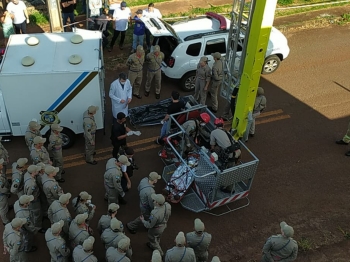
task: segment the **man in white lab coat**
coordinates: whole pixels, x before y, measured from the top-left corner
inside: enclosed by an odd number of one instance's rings
[[[132,87],[129,80],[127,78],[126,74],[122,72],[122,73],[119,74],[119,78],[117,79],[113,82],[112,83],[110,87],[109,96],[111,98],[112,104],[112,109],[113,117],[116,118],[116,117],[119,112],[123,112],[127,118],[128,114],[128,104],[131,102],[132,98]]]

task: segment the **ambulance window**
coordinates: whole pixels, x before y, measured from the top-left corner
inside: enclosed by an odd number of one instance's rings
[[[225,38],[218,38],[220,39],[209,40],[206,42],[205,51],[204,55],[210,55],[213,53],[218,52],[222,54],[225,54],[226,52],[226,45]]]
[[[192,56],[199,56],[201,48],[201,42],[197,42],[199,43],[196,43],[189,45],[186,51],[186,54]]]

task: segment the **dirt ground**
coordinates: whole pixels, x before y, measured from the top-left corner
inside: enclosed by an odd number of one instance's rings
[[[259,261],[262,247],[267,237],[279,232],[279,222],[285,220],[295,228],[295,239],[302,242],[307,251],[300,251],[297,261],[309,261],[322,262],[331,261],[346,262],[350,261],[350,243],[347,238],[350,231],[349,220],[349,159],[343,155],[349,147],[335,145],[334,141],[342,137],[348,125],[350,93],[348,68],[350,67],[350,52],[339,52],[343,50],[349,50],[349,26],[333,26],[328,28],[286,32],[292,54],[281,64],[279,71],[271,75],[262,77],[260,85],[264,87],[268,102],[268,107],[258,120],[256,136],[247,143],[248,148],[260,159],[258,170],[249,196],[251,202],[249,207],[223,216],[217,217],[202,213],[196,214],[184,209],[179,205],[172,205],[172,214],[167,228],[162,238],[162,247],[164,251],[173,246],[176,234],[180,231],[189,232],[193,227],[193,219],[199,217],[205,222],[206,228],[214,237],[210,250],[210,257],[218,255],[223,262],[244,261]],[[94,229],[100,216],[106,213],[107,205],[104,201],[103,175],[106,161],[111,155],[109,136],[110,123],[107,123],[105,135],[102,130],[97,133],[97,152],[96,159],[100,163],[95,166],[86,165],[83,159],[83,138],[79,135],[74,147],[64,151],[66,172],[64,176],[67,182],[61,185],[65,192],[71,192],[75,197],[80,191],[87,190],[93,197],[93,203],[97,205],[96,215],[91,223]],[[138,181],[152,171],[162,172],[164,166],[157,154],[160,148],[152,142],[159,132],[159,126],[139,128],[143,136],[128,138],[128,143],[136,150],[135,159],[140,169],[132,179],[132,188],[126,197],[128,204],[120,209],[117,216],[124,224],[139,215],[137,189]],[[150,261],[151,251],[146,247],[147,235],[146,230],[140,230],[137,235],[126,234],[130,237],[134,252],[133,261],[142,262]],[[11,143],[5,143],[12,161],[20,157],[29,157],[22,137],[15,137]],[[49,256],[43,236],[39,234],[34,238],[40,250],[30,255],[30,261],[49,261]],[[163,78],[161,99],[169,98],[172,90],[179,90],[182,95],[189,95],[180,91],[177,82]],[[110,84],[124,68],[106,71],[105,89],[108,94]],[[99,261],[103,261],[105,252],[96,231],[94,249]],[[127,47],[122,51],[116,48],[112,53],[104,52],[105,60],[127,55],[128,51]],[[153,95],[141,100],[133,100],[131,107],[156,102]],[[110,101],[107,97],[107,119],[111,119]],[[161,180],[156,188],[159,193],[164,184]],[[38,32],[36,27],[30,27],[30,32]],[[1,262],[9,259],[0,254]],[[231,207],[237,206],[241,202],[234,202]],[[217,115],[222,114],[222,106]],[[16,201],[14,195],[10,201]],[[223,211],[224,207],[214,211]],[[48,220],[44,225],[49,226]],[[220,106],[224,102],[220,99]]]

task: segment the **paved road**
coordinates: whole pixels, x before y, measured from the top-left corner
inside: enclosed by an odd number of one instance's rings
[[[334,145],[334,140],[343,136],[349,120],[350,89],[348,75],[350,65],[349,40],[349,26],[295,32],[287,35],[291,49],[290,56],[276,73],[262,78],[261,83],[265,90],[268,101],[268,109],[258,121],[256,137],[248,141],[248,147],[260,158],[260,165],[249,196],[251,203],[249,207],[222,217],[216,217],[205,214],[195,214],[183,209],[178,205],[173,205],[173,215],[161,241],[164,250],[170,248],[178,231],[188,231],[192,229],[194,218],[199,217],[205,222],[207,230],[213,234],[213,243],[210,250],[210,256],[218,254],[223,261],[253,261],[259,259],[261,247],[268,236],[279,231],[278,225],[281,220],[285,220],[294,226],[296,239],[306,238],[313,243],[313,247],[329,246],[301,256],[298,261],[341,261],[348,261],[349,244],[343,242],[344,238],[338,229],[350,230],[348,223],[350,218],[348,197],[349,181],[349,159],[344,156],[347,147]],[[106,160],[111,156],[109,137],[110,123],[106,129],[106,136],[100,130],[97,135],[97,159],[100,163],[95,166],[85,165],[83,158],[83,138],[79,136],[74,147],[64,152],[66,168],[64,190],[76,195],[84,189],[93,195],[93,201],[97,206],[96,215],[91,223],[93,227],[102,214],[106,213],[107,205],[104,201],[103,175]],[[139,180],[151,171],[162,172],[163,165],[156,153],[161,149],[151,141],[159,133],[159,127],[141,128],[142,134],[140,138],[131,137],[128,141],[136,150],[135,158],[140,169],[132,179],[133,187],[126,197],[128,204],[120,209],[117,217],[125,223],[134,218],[139,214],[136,188]],[[133,261],[141,262],[150,260],[151,251],[146,248],[147,236],[146,231],[142,231],[135,235],[129,234],[134,251]],[[29,156],[22,138],[14,138],[12,142],[5,145],[10,153],[12,161],[20,157]],[[37,235],[35,239],[39,247],[38,251],[30,256],[30,261],[49,261],[49,255],[42,235]],[[169,98],[171,90],[178,88],[176,82],[165,80],[163,84],[162,98]],[[104,258],[104,249],[98,239],[95,245],[95,254],[102,262]],[[132,106],[156,101],[153,97],[132,102]],[[109,85],[118,72],[107,72],[106,91]],[[164,184],[160,182],[157,186],[157,190],[161,190]],[[14,195],[10,201],[16,201]]]

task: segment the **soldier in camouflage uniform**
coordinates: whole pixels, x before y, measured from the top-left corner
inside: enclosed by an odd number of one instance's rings
[[[154,47],[154,51],[147,54],[146,59],[147,64],[148,62],[147,79],[145,87],[145,96],[148,97],[150,92],[152,81],[154,78],[154,85],[155,89],[156,99],[160,99],[161,83],[161,71],[162,63],[164,59],[164,53],[160,51],[160,49],[159,45],[155,45]]]
[[[88,192],[83,191],[76,197],[72,200],[72,205],[74,209],[76,215],[79,214],[88,214],[88,216],[87,221],[93,220],[92,219],[95,213],[96,206],[91,204],[91,202],[92,196],[87,193]]]
[[[27,255],[25,251],[24,253],[24,243],[22,231],[22,226],[26,224],[28,221],[24,218],[14,218],[11,222],[6,225],[3,234],[4,254],[9,253],[10,255],[10,262],[26,262],[27,260]]]
[[[195,253],[197,262],[204,262],[208,260],[208,249],[211,242],[212,237],[210,233],[204,232],[205,228],[204,224],[201,220],[197,218],[194,222],[194,231],[186,234],[187,245],[193,249]]]
[[[121,155],[118,159],[118,161],[114,158],[109,159],[106,165],[106,171],[104,175],[106,194],[108,198],[108,204],[114,203],[119,204],[126,204],[126,201],[124,199],[125,193],[122,188],[121,183],[121,179],[122,175],[121,166],[124,165],[130,166],[130,163],[125,155]]]
[[[216,113],[218,109],[218,93],[221,87],[222,81],[224,74],[223,62],[221,59],[221,55],[218,51],[214,53],[210,55],[212,55],[214,59],[214,63],[212,67],[212,74],[210,91],[211,97],[212,106],[207,108],[209,109],[214,113]]]
[[[140,94],[140,87],[142,83],[143,73],[143,66],[145,59],[145,53],[143,47],[139,44],[136,49],[136,53],[130,55],[126,63],[129,69],[128,76],[128,78],[132,87],[133,92],[133,96],[137,97],[138,99],[142,98]]]
[[[10,184],[7,179],[6,176],[6,174],[2,173],[2,164],[4,163],[4,159],[0,159],[0,205],[0,216],[3,223],[5,225],[10,222],[7,216],[7,215],[9,207],[8,203],[8,199],[10,196]]]
[[[91,236],[89,238],[84,241],[82,245],[78,245],[73,251],[73,258],[74,262],[96,262],[98,261],[96,257],[93,254],[93,245],[95,241],[95,238]]]
[[[168,250],[167,251],[165,255],[165,261],[173,262],[177,261],[188,262],[196,262],[196,259],[195,254],[193,249],[189,247],[186,247],[186,240],[183,232],[179,232],[175,239],[176,246]]]
[[[34,198],[31,194],[30,196],[26,195],[22,195],[15,203],[14,206],[14,210],[16,218],[23,218],[27,220],[27,222],[24,226],[23,228],[24,242],[24,246],[25,252],[33,252],[37,250],[37,247],[33,245],[34,238],[34,234],[38,233],[37,232],[36,227],[35,229],[33,218],[29,209],[30,202],[34,200]]]
[[[90,236],[88,224],[87,226],[86,221],[88,214],[80,214],[75,217],[75,218],[71,223],[69,229],[69,237],[71,244],[73,250],[77,245],[82,245],[85,240]]]
[[[50,167],[49,165],[45,167],[45,170],[46,176],[43,177],[42,182],[43,190],[46,196],[49,205],[51,205],[54,200],[58,200],[61,195],[63,194],[63,190],[62,189],[54,178],[56,174],[59,170],[59,168],[51,166]]]
[[[138,188],[139,195],[140,199],[140,205],[141,213],[145,220],[149,219],[150,214],[154,208],[153,200],[151,196],[155,193],[154,186],[161,177],[155,172],[151,172],[148,177],[143,178],[140,182]],[[142,224],[140,217],[137,217],[136,219],[128,223],[127,224],[126,226],[130,233],[135,234],[137,230],[139,225]]]
[[[84,112],[83,119],[83,125],[85,141],[85,153],[86,163],[94,165],[98,164],[96,163],[98,162],[94,160],[93,156],[95,152],[95,135],[97,128],[95,121],[94,116],[99,108],[96,106],[90,106],[87,108],[89,109]]]
[[[25,165],[27,164],[28,160],[27,158],[19,158],[17,161],[12,164],[12,178],[11,193],[13,194],[17,194],[18,198],[23,195],[23,189],[24,183],[23,179],[25,171]]]
[[[118,246],[117,248],[111,247],[108,248],[106,252],[106,258],[107,262],[116,262],[114,261],[121,262],[128,262],[132,261],[127,257],[127,251],[129,250],[130,246],[130,240],[127,236],[119,241]]]
[[[30,166],[29,166],[25,175],[24,176],[24,194],[27,195],[32,195],[34,196],[34,200],[30,202],[29,209],[31,211],[33,219],[34,225],[39,232],[41,233],[45,233],[45,231],[42,227],[42,213],[40,201],[39,197],[40,193],[40,190],[36,182],[36,177],[41,168],[40,166],[32,165]]]
[[[37,184],[39,188],[40,192],[39,197],[44,217],[47,217],[47,211],[49,206],[45,193],[44,194],[42,183],[43,178],[44,176],[46,180],[47,179],[47,175],[45,173],[45,164],[41,162],[40,162],[36,165],[41,167],[41,169],[36,177]]]
[[[292,237],[294,233],[294,229],[290,226],[285,223],[287,222],[281,222],[280,225],[281,230],[281,234],[276,235],[272,235],[272,236],[268,238],[263,248],[263,254],[261,262],[280,261],[292,261],[296,260],[298,252],[298,245],[296,241]]]
[[[27,146],[29,150],[30,151],[31,151],[33,143],[34,138],[38,136],[41,136],[40,131],[41,125],[39,124],[35,121],[30,121],[25,134],[25,141]]]
[[[199,62],[197,66],[196,74],[195,87],[195,91],[194,98],[198,101],[203,105],[206,105],[207,92],[211,78],[211,70],[209,66],[208,65],[208,58],[206,57],[202,57]]]
[[[118,204],[112,203],[108,206],[108,211],[107,215],[102,215],[98,223],[98,224],[97,228],[100,234],[102,234],[104,230],[110,227],[110,222],[112,218],[115,218],[118,210],[120,208]]]
[[[6,174],[7,166],[8,163],[9,165],[9,156],[8,152],[3,145],[1,141],[2,141],[2,137],[0,135],[0,159],[4,159],[3,168],[2,170],[4,174]]]
[[[65,224],[63,220],[59,220],[61,221],[52,224],[51,228],[47,229],[45,236],[46,243],[51,255],[51,262],[68,262],[69,260],[70,253],[70,249],[67,247],[66,242],[60,235],[61,232],[64,225]]]
[[[119,242],[127,236],[124,233],[124,228],[122,222],[116,219],[117,218],[112,218],[110,224],[110,228],[106,229],[102,234],[101,236],[101,240],[107,250],[110,246],[111,247],[117,248]],[[130,246],[129,245],[129,249],[126,252],[126,256],[131,259],[132,254],[132,250]]]
[[[32,157],[33,164],[38,164],[36,163],[43,162],[41,163],[52,165],[49,154],[45,147],[42,145],[46,142],[46,138],[43,138],[38,136],[34,138],[32,148],[30,153],[31,159]]]
[[[163,252],[160,246],[160,239],[166,227],[171,214],[171,207],[169,203],[165,202],[164,196],[160,194],[152,194],[152,198],[154,201],[154,208],[152,211],[148,221],[146,221],[142,215],[140,218],[146,228],[148,228],[148,237],[150,242],[146,243],[148,247],[153,250],[158,250],[163,257]]]
[[[69,227],[72,219],[69,211],[67,207],[68,206],[71,195],[70,193],[66,193],[61,195],[58,200],[53,201],[48,210],[48,217],[51,223],[51,224],[56,223],[60,221],[64,221],[64,225],[62,229],[61,235],[66,239],[68,239],[69,231]]]
[[[55,179],[59,182],[65,182],[61,175],[65,173],[63,169],[62,145],[63,141],[62,140],[61,133],[60,133],[63,129],[62,127],[57,124],[52,124],[51,127],[51,134],[49,138],[49,140],[48,151],[51,152],[53,159],[53,166],[58,167],[59,171],[56,175]]]

